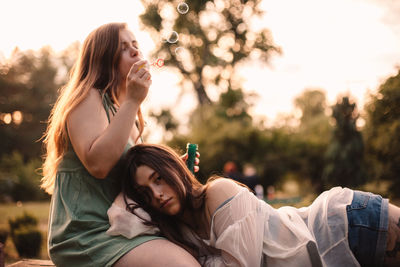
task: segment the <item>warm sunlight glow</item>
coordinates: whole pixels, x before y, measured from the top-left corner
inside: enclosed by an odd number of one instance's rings
[[[13,122],[17,125],[21,124],[22,120],[23,120],[23,116],[21,111],[14,111],[12,115]]]
[[[2,120],[3,120],[5,124],[10,124],[12,120],[12,117],[10,113],[5,113],[7,114],[2,114]]]
[[[349,93],[356,101],[360,111],[368,92],[375,91],[382,80],[397,72],[396,66],[400,66],[400,18],[394,11],[400,7],[399,1],[359,0],[339,0],[331,1],[309,0],[296,1],[290,0],[269,1],[265,0],[260,4],[266,12],[263,18],[247,18],[255,29],[269,28],[275,43],[282,49],[282,55],[273,56],[268,65],[260,64],[258,51],[252,51],[251,61],[244,62],[236,73],[224,73],[223,76],[240,75],[243,80],[243,88],[249,92],[255,92],[260,96],[252,110],[254,115],[264,117],[271,122],[280,114],[294,113],[293,100],[307,88],[322,88],[325,92],[330,105],[335,102],[338,94]],[[140,1],[101,1],[87,0],[53,1],[5,0],[2,5],[4,12],[0,17],[2,42],[0,44],[0,61],[5,62],[17,45],[21,50],[37,50],[46,45],[50,45],[56,52],[61,51],[77,40],[81,42],[94,29],[102,24],[114,21],[125,21],[134,32],[144,54],[152,63],[159,58],[165,59],[167,55],[155,55],[157,58],[150,58],[151,52],[159,40],[154,40],[140,27],[139,15],[144,11]],[[184,85],[179,87],[181,77],[169,68],[151,67],[153,84],[144,110],[173,106],[174,112],[184,121],[187,114],[195,107],[196,99],[193,90]],[[226,3],[222,0],[207,3],[206,10],[201,13],[200,20],[207,31],[206,35],[209,40],[215,40],[218,34],[212,29],[216,24],[219,30],[225,26],[218,24],[221,11]],[[185,50],[189,43],[202,47],[201,39],[184,33],[179,33],[175,45],[183,48],[177,51],[184,67],[188,70],[193,69],[192,59]],[[230,53],[223,53],[222,47],[231,47],[235,52],[239,47],[232,34],[228,33],[212,49],[212,53],[230,62],[234,56]],[[160,15],[170,19],[191,14],[180,14],[174,2],[161,7]],[[226,84],[222,81],[218,88],[208,89],[213,98],[226,89]],[[166,20],[161,27],[171,30],[172,24]],[[252,33],[248,32],[248,42],[253,42]],[[9,114],[7,121],[11,122],[15,118]],[[178,99],[190,99],[191,103]],[[3,73],[7,69],[0,69]]]

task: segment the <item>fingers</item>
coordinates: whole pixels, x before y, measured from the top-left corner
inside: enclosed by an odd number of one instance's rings
[[[141,78],[144,80],[147,80],[151,82],[151,75],[148,71],[146,74],[145,72]]]
[[[195,165],[194,168],[194,172],[198,172],[200,168],[198,165],[199,165],[200,161],[199,156],[200,158],[200,153],[198,152],[196,152],[196,156],[194,164]],[[185,162],[186,162],[188,158],[188,154],[186,153],[179,157]]]
[[[132,65],[126,78],[127,93],[127,97],[136,100],[139,104],[144,100],[148,92],[150,86],[152,82],[151,79],[151,75],[149,71],[146,67],[142,67],[148,62],[145,60],[140,60]]]
[[[135,73],[142,69],[147,69],[146,67],[148,63],[147,60],[143,59],[141,60],[140,60],[134,63],[131,68],[135,71]]]
[[[146,62],[138,67],[138,71],[139,70],[142,68],[150,69],[149,68],[150,66],[148,62],[146,60]]]
[[[186,162],[188,158],[188,154],[186,153],[182,155],[181,158],[184,162]]]
[[[132,79],[136,76],[140,78],[143,78],[146,73],[149,73],[149,69],[146,67],[148,64],[149,63],[145,60],[139,60],[132,65],[130,70],[128,74],[128,79]]]
[[[139,67],[143,66],[144,64],[145,66],[146,60],[140,60],[136,62],[132,65],[128,74],[128,78],[131,74],[136,73],[137,73],[139,69]]]

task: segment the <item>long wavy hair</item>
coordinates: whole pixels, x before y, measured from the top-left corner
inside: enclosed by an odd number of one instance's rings
[[[145,220],[145,224],[157,226],[165,237],[175,243],[183,247],[194,255],[198,255],[199,246],[184,238],[185,234],[182,231],[182,222],[180,218],[184,211],[200,212],[204,212],[205,206],[205,196],[208,185],[201,184],[188,169],[185,164],[176,152],[169,147],[161,145],[145,144],[138,144],[131,148],[127,153],[123,159],[122,190],[127,206],[127,210],[140,217],[135,211],[136,208],[140,207],[147,211],[151,217],[151,221]],[[181,209],[177,215],[173,216],[167,215],[162,213],[151,206],[151,196],[146,192],[142,190],[137,190],[140,188],[135,179],[137,168],[144,165],[150,167],[155,171],[176,191],[181,205]],[[138,204],[128,204],[127,197],[135,201]],[[202,244],[202,240],[198,240]]]
[[[126,28],[126,23],[110,23],[101,26],[90,33],[83,43],[78,57],[70,72],[70,77],[68,83],[60,89],[60,94],[49,116],[47,129],[43,137],[43,142],[45,146],[46,152],[44,156],[43,171],[43,176],[41,186],[47,193],[52,194],[54,189],[54,183],[58,167],[62,159],[68,148],[68,134],[66,128],[67,117],[73,109],[85,99],[92,88],[96,88],[100,91],[102,98],[106,93],[115,105],[119,106],[118,97],[118,86],[123,79],[119,74],[118,66],[120,61],[121,48],[120,41],[120,31]],[[144,122],[140,107],[138,112],[139,128],[139,138],[143,131]]]

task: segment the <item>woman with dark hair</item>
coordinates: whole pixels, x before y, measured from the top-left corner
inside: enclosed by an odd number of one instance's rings
[[[50,259],[58,266],[199,266],[198,262],[185,250],[169,241],[154,234],[155,232],[146,228],[138,228],[134,239],[117,236],[107,235],[108,223],[107,211],[120,190],[117,172],[121,156],[132,146],[140,143],[144,125],[140,107],[147,94],[152,81],[151,76],[138,46],[138,42],[133,34],[124,23],[109,23],[96,29],[85,39],[78,58],[72,70],[68,83],[63,87],[51,113],[44,141],[46,152],[43,170],[42,186],[52,197],[49,223],[48,242]]]
[[[127,235],[126,230],[138,223],[159,229],[163,235],[173,242],[183,247],[198,259],[203,266],[376,266],[384,264],[385,254],[395,254],[400,242],[400,208],[388,203],[388,200],[374,194],[337,187],[322,193],[310,206],[298,209],[293,207],[284,207],[276,209],[256,197],[244,186],[230,179],[213,177],[204,185],[198,182],[179,157],[173,150],[165,146],[140,144],[130,149],[124,158],[125,170],[122,182],[122,191],[125,197],[126,209],[116,210],[114,206],[109,210],[111,228],[114,234]],[[139,213],[143,221],[126,225],[128,217]]]

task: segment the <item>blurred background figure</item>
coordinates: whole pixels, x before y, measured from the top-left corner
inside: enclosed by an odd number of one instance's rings
[[[261,193],[260,189],[260,185],[262,188],[260,177],[257,174],[255,167],[251,164],[249,164],[249,163],[244,165],[243,172],[244,175],[242,183],[243,183],[247,186],[252,190],[257,193],[256,188],[257,185],[259,185],[258,187],[257,187],[259,191],[257,192]],[[262,190],[262,194],[263,196],[263,192]]]
[[[255,193],[255,194],[257,197],[258,198],[262,200],[264,199],[264,189],[262,185],[261,184],[257,184],[254,189]]]
[[[243,173],[240,172],[238,166],[233,161],[229,161],[224,164],[224,175],[225,177],[230,178],[245,185],[251,189],[253,193],[255,193],[258,198],[263,199],[264,199],[264,189],[261,183],[260,177],[257,174],[255,167],[251,164],[245,164],[243,168]]]
[[[272,200],[275,199],[275,187],[272,185],[271,185],[267,187],[267,198],[268,200]]]
[[[224,165],[223,171],[225,177],[230,178],[238,182],[243,183],[243,174],[240,172],[239,171],[237,166],[235,162],[231,161],[227,161]]]

